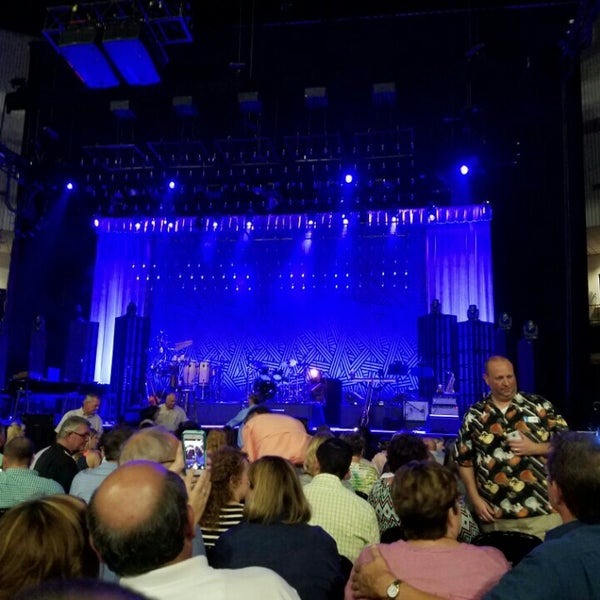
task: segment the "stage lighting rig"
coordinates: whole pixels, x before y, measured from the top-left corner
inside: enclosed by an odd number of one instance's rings
[[[178,0],[164,0],[157,2],[150,0],[113,0],[109,1],[80,3],[64,6],[48,7],[46,20],[42,33],[59,54],[64,57],[83,83],[89,88],[109,88],[119,86],[122,82],[132,85],[147,85],[160,82],[160,70],[167,61],[166,46],[174,44],[187,43],[192,41],[189,25],[192,13]]]

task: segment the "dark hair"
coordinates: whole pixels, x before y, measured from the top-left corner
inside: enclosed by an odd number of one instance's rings
[[[103,433],[100,439],[99,446],[103,450],[106,460],[113,461],[117,461],[119,457],[122,446],[134,432],[133,428],[123,425],[119,425]]]
[[[317,448],[316,455],[319,466],[319,472],[333,474],[342,480],[348,471],[352,460],[352,450],[349,444],[343,440],[334,437],[326,440]]]
[[[366,439],[361,433],[357,432],[340,434],[340,439],[346,441],[351,447],[353,456],[362,456],[366,447]]]
[[[391,438],[387,451],[387,461],[390,472],[394,473],[398,468],[407,463],[414,460],[425,460],[429,458],[429,452],[422,438],[412,433],[397,433]]]
[[[577,519],[588,524],[600,524],[600,445],[595,436],[578,432],[563,432],[552,438],[550,451],[546,465],[550,481],[555,482],[559,488],[566,506]]]
[[[21,463],[30,462],[34,454],[34,446],[32,441],[23,436],[19,436],[12,439],[8,442],[6,444],[3,452],[6,458],[13,459]]]
[[[147,600],[146,596],[115,583],[91,578],[82,578],[78,579],[62,579],[46,582],[38,586],[23,591],[16,595],[12,600],[79,600],[83,598],[90,600]]]
[[[187,493],[182,479],[175,473],[165,470],[163,488],[157,491],[155,507],[151,514],[127,529],[119,528],[112,529],[103,522],[97,510],[96,503],[97,492],[92,496],[87,515],[87,521],[93,543],[105,563],[119,576],[132,576],[146,573],[167,564],[175,559],[183,548],[187,523]]]
[[[391,489],[393,507],[401,521],[407,539],[438,539],[444,536],[447,530],[448,509],[453,508],[457,511],[458,490],[456,478],[452,472],[435,461],[427,460],[423,461],[412,461],[398,469],[394,476]]]

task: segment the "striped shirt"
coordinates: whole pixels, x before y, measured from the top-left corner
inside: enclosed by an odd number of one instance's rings
[[[215,527],[208,527],[202,524],[201,527],[205,548],[212,548],[222,533],[236,525],[243,520],[243,515],[244,505],[239,503],[227,505],[221,508],[218,522]]]

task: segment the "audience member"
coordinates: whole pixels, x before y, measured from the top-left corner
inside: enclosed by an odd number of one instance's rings
[[[544,543],[537,547],[515,566],[485,598],[485,600],[535,600],[540,599],[575,600],[600,598],[600,502],[600,444],[596,438],[585,433],[567,432],[558,435],[552,439],[547,464],[548,477],[547,482],[550,502],[560,515],[562,524],[547,533]]]
[[[334,437],[334,435],[328,431],[327,432],[315,433],[310,440],[306,450],[302,473],[299,475],[301,484],[304,486],[310,482],[316,474],[318,470],[318,464],[316,456],[317,448],[327,439]]]
[[[83,449],[89,437],[90,425],[85,418],[78,416],[71,416],[64,420],[58,433],[56,441],[43,452],[36,461],[35,468],[41,476],[53,479],[59,483],[68,494],[72,481],[78,471],[73,455]]]
[[[27,589],[40,583],[54,579],[65,579],[83,577],[97,577],[99,564],[96,556],[89,544],[88,533],[85,520],[85,503],[79,499],[65,495],[53,495],[24,502],[9,510],[0,520],[0,600],[13,600],[18,591],[27,594]]]
[[[185,487],[180,477],[158,464],[146,461],[135,461],[123,465],[108,476],[94,493],[88,511],[88,521],[92,543],[103,561],[121,577],[121,584],[156,600],[185,600],[193,598],[242,598],[246,600],[270,598],[277,599],[297,599],[298,595],[283,579],[271,571],[257,567],[235,570],[216,570],[209,566],[205,556],[192,557],[192,540],[195,534],[195,515],[189,504]],[[205,471],[197,479],[208,479],[209,475]]]
[[[161,426],[173,433],[177,430],[180,424],[189,420],[184,410],[176,404],[177,397],[175,392],[169,392],[165,398],[165,402],[159,406],[159,410],[155,417],[156,425]]]
[[[6,444],[4,451],[4,461],[3,470],[0,474],[0,508],[9,508],[25,500],[48,495],[63,494],[64,490],[59,483],[51,479],[40,477],[36,470],[29,469],[34,453],[32,441],[25,437],[16,437]]]
[[[81,408],[68,411],[64,414],[55,429],[56,433],[58,434],[62,426],[67,419],[73,416],[77,416],[85,418],[88,422],[91,428],[98,432],[99,437],[103,432],[103,426],[101,417],[97,414],[101,403],[99,396],[96,394],[91,393],[86,395],[83,400]]]
[[[26,429],[24,425],[18,422],[12,422],[8,427],[6,433],[6,443],[17,437],[21,437],[25,435],[25,429]]]
[[[157,462],[162,464],[169,468],[175,461],[180,443],[176,436],[164,428],[157,426],[146,428],[133,433],[122,446],[119,458],[119,464],[121,465],[133,460],[147,460]]]
[[[215,428],[209,430],[206,440],[206,452],[207,456],[211,457],[214,452],[225,446],[228,446],[228,434],[224,428]]]
[[[212,452],[210,477],[212,485],[208,501],[200,522],[205,547],[210,551],[222,533],[240,522],[243,517],[244,506],[243,502],[249,489],[248,471],[249,463],[246,454],[235,448],[225,446]]]
[[[100,484],[111,472],[117,468],[120,454],[121,448],[133,433],[132,428],[125,426],[117,426],[104,432],[100,440],[99,446],[102,458],[102,462],[98,467],[81,471],[75,476],[71,485],[70,494],[81,498],[89,503],[92,495],[95,490]]]
[[[395,473],[392,491],[394,507],[401,520],[406,539],[389,544],[380,544],[379,550],[397,582],[405,582],[418,589],[433,594],[440,594],[450,598],[477,599],[497,583],[510,566],[500,551],[494,548],[482,547],[461,543],[457,540],[460,523],[457,482],[453,474],[440,464],[432,460],[422,461],[413,461],[399,468]],[[358,565],[368,561],[370,550],[361,554],[356,563]],[[350,580],[346,586],[346,599],[351,600],[353,596]]]
[[[235,568],[253,566],[267,567],[280,575],[295,589],[303,600],[333,600],[341,598],[344,582],[340,559],[335,541],[322,528],[309,525],[310,507],[305,497],[295,469],[288,460],[276,456],[265,456],[252,463],[249,470],[250,489],[246,502],[246,520],[223,534],[216,543],[213,556],[213,566]]]
[[[398,433],[393,436],[388,445],[387,452],[387,459],[388,469],[373,486],[369,494],[368,500],[373,507],[377,517],[379,529],[381,533],[389,529],[400,525],[400,520],[393,507],[391,489],[394,473],[402,466],[413,460],[424,460],[428,458],[428,450],[422,438],[412,433]]]
[[[90,428],[90,436],[83,450],[74,456],[79,471],[94,468],[100,465],[102,458],[98,448],[100,437],[95,429]]]
[[[243,408],[233,417],[226,423],[226,427],[238,428],[237,435],[237,444],[240,449],[243,445],[243,439],[242,432],[244,423],[250,411],[256,406],[262,403],[265,399],[260,394],[252,392],[248,395],[247,402],[247,406]]]
[[[517,383],[512,363],[502,356],[493,356],[485,362],[484,379],[490,390],[490,394],[470,407],[465,415],[459,432],[457,444],[459,472],[483,530],[518,530],[543,538],[546,531],[558,525],[561,517],[550,507],[545,481],[545,465],[551,434],[567,429],[567,424],[548,400],[537,395],[518,392]]]
[[[251,462],[263,456],[270,455],[280,456],[289,460],[296,466],[302,466],[305,457],[306,449],[311,438],[301,421],[285,414],[271,413],[265,406],[256,406],[248,413],[243,429],[243,443],[242,450],[247,453]]]
[[[387,452],[389,444],[389,440],[381,440],[378,445],[378,451],[373,457],[371,461],[377,470],[380,475],[384,473],[387,469]]]
[[[350,482],[354,491],[358,492],[367,497],[373,485],[379,478],[379,473],[372,463],[364,458],[366,443],[365,437],[359,431],[340,435],[340,438],[349,443],[352,449],[352,461],[350,465]]]
[[[343,486],[342,481],[348,474],[353,452],[348,443],[335,437],[324,441],[317,449],[317,473],[311,482],[304,486],[304,491],[310,505],[312,514],[309,524],[320,526],[335,539],[340,554],[346,557],[353,562],[365,546],[378,542],[380,538],[376,515],[369,503]]]

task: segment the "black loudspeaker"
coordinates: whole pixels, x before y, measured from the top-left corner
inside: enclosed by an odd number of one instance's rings
[[[48,446],[53,443],[55,439],[54,422],[54,414],[23,414],[22,418],[22,422],[25,427],[25,434],[33,443],[36,451]]]
[[[138,404],[139,399],[144,395],[145,379],[147,364],[147,350],[150,339],[150,320],[146,317],[137,317],[135,305],[129,304],[126,315],[115,318],[115,327],[111,379],[111,390],[116,396],[118,414],[123,414],[130,406]]]
[[[81,382],[90,382],[94,381],[94,375],[96,359],[99,323],[81,320],[72,320],[69,325],[66,354],[64,369],[64,378],[66,381]]]
[[[338,379],[331,379],[325,378],[313,387],[311,394],[311,398],[324,406],[324,415],[325,423],[331,427],[340,425],[341,414],[342,382]]]

